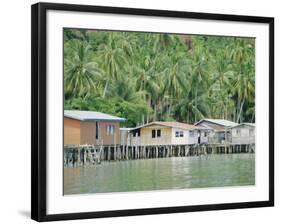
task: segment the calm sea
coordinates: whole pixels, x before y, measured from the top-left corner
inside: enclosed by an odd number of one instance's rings
[[[199,188],[208,187],[238,186],[251,185],[255,185],[255,154],[215,154],[204,156],[180,157],[150,159],[108,162],[104,162],[99,165],[95,165],[84,167],[68,167],[64,168],[64,194],[76,194],[91,193],[114,192],[143,191],[170,189]]]

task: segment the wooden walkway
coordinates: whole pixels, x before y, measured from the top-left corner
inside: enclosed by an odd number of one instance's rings
[[[206,144],[198,145],[200,144],[188,145],[160,145],[138,146],[114,145],[66,145],[64,148],[64,166],[83,166],[93,164],[99,164],[103,161],[115,161],[126,160],[147,159],[154,158],[177,157],[197,156],[201,155],[214,154],[246,153],[255,153],[255,144],[231,144]]]

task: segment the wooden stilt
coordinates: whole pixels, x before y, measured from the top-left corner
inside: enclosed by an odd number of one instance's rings
[[[155,157],[158,158],[159,149],[156,145],[156,150],[155,148],[156,153]]]
[[[108,161],[112,160],[111,159],[111,147],[109,145],[108,150]]]
[[[78,146],[77,153],[77,162],[78,166],[81,165],[81,159],[80,152],[81,150]]]
[[[123,160],[136,159],[178,157],[184,157],[198,155],[206,155],[212,153],[221,153],[225,154],[240,153],[255,153],[255,144],[242,144],[224,143],[222,144],[214,144],[200,145],[198,144],[188,145],[121,145],[116,144],[112,145],[88,145],[64,146],[64,150],[63,161],[64,166],[83,166],[91,164],[98,164],[102,161]]]
[[[86,165],[86,163],[87,153],[85,148],[83,148],[83,153],[84,151],[83,156],[83,164]]]

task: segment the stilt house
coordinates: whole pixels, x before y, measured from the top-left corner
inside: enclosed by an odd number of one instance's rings
[[[231,131],[231,143],[234,144],[254,144],[255,142],[255,124],[253,123],[242,123],[240,124],[235,126],[230,129]]]
[[[208,135],[209,129],[207,128],[196,126],[189,124],[177,122],[153,122],[134,128],[130,130],[130,142],[132,146],[136,146],[140,145],[143,146],[166,145],[187,145],[207,143],[208,139]]]
[[[218,143],[231,142],[231,132],[230,128],[234,127],[234,126],[238,125],[237,123],[230,121],[222,119],[203,119],[193,125],[200,127],[207,128],[212,130],[209,135],[209,143]]]
[[[91,111],[68,110],[64,110],[64,145],[83,145],[87,144],[92,145],[120,145],[120,123],[126,119],[99,112]]]

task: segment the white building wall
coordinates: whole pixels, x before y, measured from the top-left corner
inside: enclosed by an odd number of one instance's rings
[[[208,143],[208,139],[209,131],[207,130],[201,130],[200,133],[201,133],[200,136],[201,136],[200,143]]]
[[[188,131],[186,130],[181,129],[177,128],[172,128],[172,144],[175,145],[184,145],[189,144]],[[176,137],[176,132],[181,132],[183,133],[183,137]]]
[[[231,129],[231,133],[232,143],[237,144],[248,144],[255,143],[255,127],[252,127],[244,125],[245,126],[239,126]]]
[[[177,128],[172,128],[172,144],[175,145],[186,145],[197,144],[198,142],[198,137],[199,131],[197,130],[185,130]],[[208,136],[206,136],[205,138],[204,133],[201,132],[201,143],[207,143],[208,141]],[[183,137],[176,137],[176,132],[180,132],[182,131],[183,133]]]
[[[151,132],[146,131],[144,134],[142,131],[142,135],[141,137],[137,136],[134,137],[132,133],[129,133],[127,137],[127,145],[135,146],[138,145],[171,145],[187,145],[198,144],[199,130],[188,130],[177,128],[172,128],[172,130],[167,132],[167,128],[160,128],[160,127],[157,129],[161,129],[161,139],[157,138],[153,139],[151,139]],[[201,129],[200,131],[200,143],[208,143],[208,136],[209,134],[207,130],[202,131]],[[180,137],[176,137],[176,132],[182,132],[184,136]],[[205,136],[204,132],[207,132],[207,135]],[[123,138],[121,142],[124,142]],[[120,136],[122,137],[124,134]]]
[[[130,133],[130,144],[128,145],[135,146],[141,145],[141,138],[139,136],[133,137],[132,133],[131,135]]]

